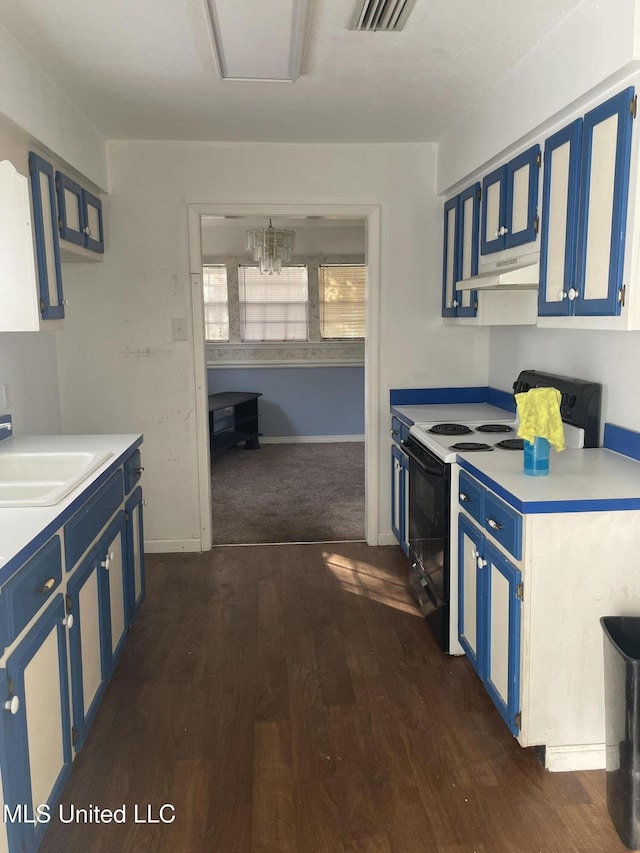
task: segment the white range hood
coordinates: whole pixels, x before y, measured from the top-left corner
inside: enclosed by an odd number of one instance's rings
[[[494,290],[513,289],[520,290],[537,289],[539,284],[539,252],[537,252],[483,264],[477,275],[456,282],[456,290],[482,290],[490,289]]]

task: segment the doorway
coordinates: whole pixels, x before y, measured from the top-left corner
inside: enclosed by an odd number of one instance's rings
[[[189,219],[196,389],[196,413],[198,432],[198,457],[199,491],[202,550],[208,550],[212,544],[212,533],[208,399],[209,387],[207,368],[202,289],[203,261],[207,256],[203,247],[203,223],[207,217],[227,222],[243,218],[242,230],[246,232],[247,216],[263,222],[271,217],[278,221],[291,219],[299,224],[313,218],[319,222],[344,221],[359,222],[364,226],[366,274],[364,369],[364,416],[365,504],[364,521],[366,542],[377,545],[378,516],[377,497],[378,487],[378,379],[377,360],[378,346],[379,210],[377,206],[350,206],[328,207],[324,205],[308,205],[286,206],[201,204],[189,206]]]

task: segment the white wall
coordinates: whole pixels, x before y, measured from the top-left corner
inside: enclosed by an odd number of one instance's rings
[[[603,383],[602,424],[607,421],[632,429],[640,431],[640,401],[638,371],[640,360],[640,332],[624,332],[534,329],[521,330],[512,327],[493,331],[491,338],[490,377],[493,386],[508,390],[520,369],[531,368]]]
[[[187,203],[256,203],[277,204],[333,204],[338,215],[341,204],[373,204],[381,206],[380,385],[378,399],[380,422],[380,526],[382,534],[390,534],[389,388],[431,385],[485,384],[488,370],[488,332],[484,329],[443,328],[440,317],[441,283],[441,204],[434,194],[435,151],[432,145],[269,145],[160,142],[115,142],[107,144],[111,191],[105,211],[107,248],[105,263],[86,272],[73,269],[67,279],[68,294],[76,309],[60,338],[60,378],[64,429],[71,431],[143,431],[144,485],[149,504],[145,516],[145,536],[166,548],[195,547],[199,540],[193,355],[191,342],[171,342],[171,317],[190,317]]]
[[[608,79],[626,76],[636,67],[640,58],[640,0],[615,0],[609,3],[598,0],[584,0],[570,14],[517,64],[470,110],[461,109],[461,122],[449,132],[439,145],[438,180],[438,193],[446,194],[474,170],[500,156],[502,152]]]
[[[0,113],[7,117],[56,156],[101,189],[107,189],[107,177],[104,138],[30,57],[5,29],[0,26]]]

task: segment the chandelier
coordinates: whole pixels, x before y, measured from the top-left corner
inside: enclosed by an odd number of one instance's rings
[[[287,229],[274,229],[270,218],[268,227],[247,230],[247,251],[252,252],[254,261],[259,262],[261,274],[267,274],[280,273],[283,263],[287,263],[292,257],[295,231]]]

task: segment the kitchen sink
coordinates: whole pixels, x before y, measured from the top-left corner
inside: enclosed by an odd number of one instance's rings
[[[112,455],[110,452],[94,453],[90,452],[13,452],[0,453],[0,507],[13,506],[48,506],[57,504],[80,484]]]

